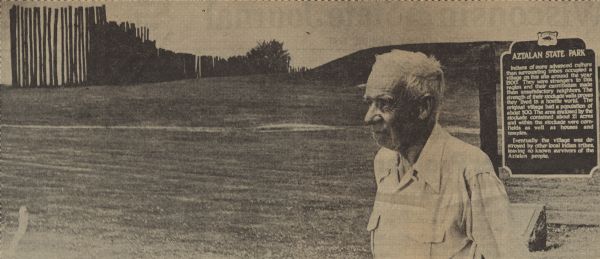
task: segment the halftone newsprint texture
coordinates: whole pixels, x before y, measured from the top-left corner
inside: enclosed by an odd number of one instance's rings
[[[600,2],[433,2],[167,1],[1,1],[0,6],[0,60],[1,132],[0,145],[1,227],[0,258],[489,258],[600,258],[600,177],[598,173],[598,55],[600,48]]]

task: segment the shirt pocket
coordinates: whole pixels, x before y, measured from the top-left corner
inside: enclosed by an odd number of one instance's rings
[[[409,238],[415,241],[423,243],[440,243],[444,242],[445,236],[446,231],[441,229],[435,226],[425,226],[423,227],[416,227],[407,229],[406,234]]]
[[[429,208],[411,207],[409,213],[402,213],[400,212],[394,216],[398,218],[398,222],[401,222],[398,227],[398,231],[402,231],[404,235],[413,241],[421,243],[440,243],[444,242],[446,231],[443,223],[438,214],[433,210]],[[407,212],[406,206],[403,210]]]

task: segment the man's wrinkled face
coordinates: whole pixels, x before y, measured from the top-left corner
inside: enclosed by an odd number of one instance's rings
[[[369,107],[365,117],[365,123],[371,126],[373,136],[378,145],[394,150],[399,150],[401,146],[406,145],[410,142],[411,135],[411,127],[414,127],[418,119],[416,108],[402,95],[398,93],[402,90],[386,84],[371,84],[367,83],[367,87],[365,91],[364,99],[368,103]]]

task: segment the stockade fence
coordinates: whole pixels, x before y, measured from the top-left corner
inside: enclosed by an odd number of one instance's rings
[[[118,24],[113,21],[106,21],[106,6],[80,7],[61,7],[57,8],[41,7],[22,7],[15,4],[10,10],[10,33],[11,55],[12,85],[20,87],[69,86],[97,84],[123,84],[177,80],[200,77],[201,58],[195,55],[175,52],[156,47],[156,42],[149,39],[150,30],[145,27],[138,27],[133,23],[125,22]]]

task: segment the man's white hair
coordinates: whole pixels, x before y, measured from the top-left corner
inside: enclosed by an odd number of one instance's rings
[[[440,63],[433,57],[428,57],[424,54],[420,52],[414,52],[399,50],[394,50],[380,55],[376,55],[376,61],[372,68],[372,71],[368,80],[368,84],[380,84],[380,86],[388,87],[401,92],[395,94],[401,94],[414,99],[429,95],[434,98],[434,113],[437,115],[443,97],[445,86],[445,81],[442,69]]]

